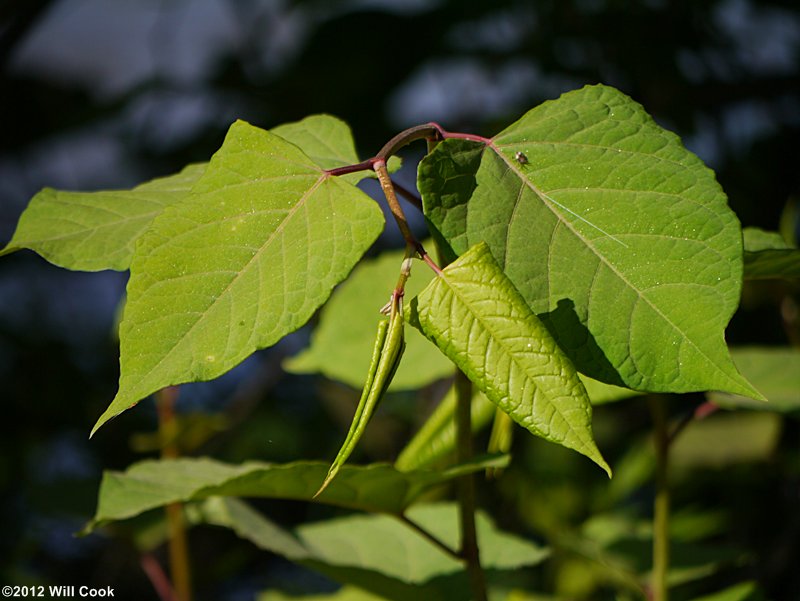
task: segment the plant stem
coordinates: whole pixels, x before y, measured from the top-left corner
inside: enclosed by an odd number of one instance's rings
[[[401,521],[416,531],[421,535],[448,555],[456,559],[461,559],[462,557],[460,553],[449,546],[433,534],[409,518],[404,515],[398,516]]]
[[[174,590],[174,594],[177,601],[191,601],[192,597],[189,557],[186,531],[183,514],[183,508],[181,503],[172,503],[165,507],[169,537],[169,555],[170,573]],[[179,451],[176,441],[178,430],[178,426],[174,410],[174,405],[178,395],[178,387],[167,387],[156,393],[156,398],[159,420],[159,433],[162,451],[161,455],[163,459],[176,459],[179,455]]]
[[[422,245],[414,236],[409,227],[404,213],[395,192],[395,186],[390,177],[384,160],[380,159],[374,162],[373,168],[377,175],[391,212],[397,224],[406,243],[408,249],[413,249],[420,257],[425,262],[438,274],[441,274],[441,270],[435,262],[429,256]]]
[[[420,197],[397,182],[392,179],[392,183],[397,193],[398,193],[403,197],[419,211],[423,213],[423,208],[422,201]]]
[[[394,186],[391,180],[384,160],[379,160],[374,163],[373,168],[378,177],[380,184],[389,206],[391,212],[396,222],[407,245],[416,249],[419,244],[410,229],[401,206],[396,195]]]
[[[487,601],[485,577],[480,562],[475,522],[475,488],[473,475],[465,475],[458,479],[458,495],[461,539],[461,554],[465,562],[472,592],[473,601]],[[465,463],[473,458],[471,418],[471,408],[472,390],[471,383],[463,372],[457,370],[455,378],[456,404],[456,454],[458,463]]]
[[[668,587],[667,580],[670,559],[669,546],[670,496],[668,477],[668,460],[670,437],[667,420],[666,397],[650,395],[648,401],[654,425],[654,438],[656,462],[653,538],[652,601],[668,601]]]

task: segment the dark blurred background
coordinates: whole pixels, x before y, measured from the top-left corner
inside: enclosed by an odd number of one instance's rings
[[[796,0],[543,0],[538,2],[441,0],[354,0],[350,1],[218,0],[7,0],[0,4],[0,242],[5,245],[30,197],[44,186],[80,190],[123,187],[176,171],[188,162],[208,160],[236,117],[266,128],[318,112],[335,114],[351,124],[360,154],[367,158],[400,129],[434,119],[449,129],[492,135],[542,101],[586,84],[604,82],[629,94],[713,168],[743,224],[775,230],[785,203],[798,194],[800,127],[800,14]],[[153,599],[155,595],[139,564],[144,553],[162,561],[162,547],[142,541],[141,530],[110,536],[72,537],[93,512],[102,469],[118,469],[157,452],[155,411],[150,400],[111,423],[89,442],[88,431],[116,391],[118,349],[113,329],[127,274],[66,272],[26,251],[0,259],[0,424],[0,578],[3,584],[112,584],[128,598]],[[326,409],[349,390],[317,378],[284,376],[279,361],[305,343],[305,331],[257,355],[216,383],[184,387],[177,407],[188,421],[185,451],[238,461],[250,458],[277,461],[333,457],[344,426]],[[198,529],[191,534],[198,582],[207,586],[205,599],[240,600],[264,588],[304,582],[311,589],[331,586],[236,541],[229,533]],[[768,532],[796,532],[797,481],[763,469],[757,495],[779,497],[777,508],[741,535],[755,555],[773,543]],[[735,319],[727,336],[735,343],[786,344],[768,289]],[[389,460],[415,425],[413,401],[401,399],[389,408],[395,415],[361,458]],[[324,514],[322,509],[298,504],[266,503],[270,515],[289,524]],[[646,413],[629,405],[605,416],[609,423],[623,417],[628,425],[609,434],[606,449],[626,431],[646,426]],[[756,574],[776,599],[798,583],[773,564]],[[516,508],[514,487],[504,486],[484,503]],[[413,186],[418,148],[412,148],[399,178]],[[536,530],[536,516],[523,516],[509,528]],[[781,443],[797,451],[795,425]],[[392,245],[398,239],[386,234],[378,245]],[[796,543],[784,541],[786,553],[797,551]],[[541,588],[552,584],[544,573]]]

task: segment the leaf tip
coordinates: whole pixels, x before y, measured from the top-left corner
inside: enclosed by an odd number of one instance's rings
[[[106,410],[98,419],[92,429],[89,435],[90,440],[98,430],[106,423],[118,415],[122,411],[112,411],[112,407],[116,404],[113,400],[111,404]]]

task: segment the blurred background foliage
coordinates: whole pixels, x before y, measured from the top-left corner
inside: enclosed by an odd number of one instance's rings
[[[449,129],[492,135],[542,101],[588,83],[606,82],[632,96],[713,168],[743,224],[776,231],[786,203],[797,202],[800,117],[800,11],[793,0],[566,0],[467,2],[460,0],[190,0],[7,0],[0,5],[0,243],[5,244],[29,198],[43,186],[83,190],[130,186],[211,156],[235,117],[266,128],[318,112],[333,113],[351,124],[361,154],[368,157],[401,128],[435,119]],[[107,535],[73,538],[93,512],[100,473],[158,453],[155,408],[145,402],[87,440],[90,427],[115,393],[118,373],[115,322],[127,275],[68,273],[25,251],[0,260],[0,370],[3,414],[0,460],[0,579],[3,583],[112,585],[123,598],[157,599],[144,567],[164,558],[158,515]],[[648,567],[652,466],[649,415],[641,398],[598,407],[595,420],[598,444],[616,471],[611,482],[581,457],[527,436],[515,437],[513,465],[496,480],[480,486],[480,503],[507,529],[554,547],[553,559],[520,576],[520,588],[558,593],[562,599],[632,599],[628,573]],[[692,598],[747,580],[758,582],[735,599],[800,599],[800,463],[797,416],[740,412],[726,416],[732,423],[689,425],[674,464],[674,545],[691,548],[676,555],[693,560],[675,575],[677,599]],[[307,327],[214,382],[182,387],[179,402],[183,453],[212,455],[227,461],[332,458],[346,428],[357,391],[319,377],[286,375],[279,364],[308,343]],[[335,590],[336,584],[236,539],[229,531],[199,526],[190,533],[197,599],[240,600],[268,588],[307,592]],[[797,345],[797,282],[768,281],[748,284],[727,336],[732,344]],[[443,391],[436,385],[417,395],[393,394],[370,427],[357,461],[392,460]],[[330,508],[287,502],[257,503],[271,518],[288,526],[332,515]],[[398,180],[412,187],[420,148],[410,148]],[[678,419],[704,399],[698,394],[671,400],[672,416]],[[400,241],[390,226],[375,249],[397,246]]]

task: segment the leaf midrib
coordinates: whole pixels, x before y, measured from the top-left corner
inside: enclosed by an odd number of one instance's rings
[[[287,213],[285,217],[253,255],[230,281],[199,316],[167,353],[161,356],[157,363],[138,379],[142,381],[151,376],[164,362],[167,358],[171,357],[178,347],[184,343],[213,307],[223,298],[245,273],[249,272],[251,266],[272,243],[278,233],[282,231],[291,218],[307,200],[329,177],[326,173],[320,173],[317,180],[302,196],[299,200]],[[148,287],[140,296],[144,295],[152,287]],[[216,192],[228,186],[213,191]]]
[[[440,276],[447,284],[449,289],[461,302],[463,306],[467,308],[475,320],[480,323],[485,330],[490,333],[492,339],[497,341],[505,353],[521,372],[525,374],[527,379],[533,382],[534,388],[540,390],[547,399],[549,403],[560,416],[571,432],[580,440],[591,449],[592,445],[586,443],[585,439],[578,431],[574,429],[570,421],[562,412],[560,408],[553,401],[553,397],[535,383],[535,378],[529,375],[526,368],[522,366],[506,344],[502,338],[498,338],[493,328],[489,327],[480,316],[475,314],[470,305],[458,291],[447,280],[447,274],[443,272]],[[536,354],[546,354],[543,351]],[[529,407],[533,408],[532,401]],[[587,396],[586,401],[589,402]]]
[[[739,388],[739,383],[719,368],[713,360],[688,337],[682,334],[681,330],[656,306],[651,303],[648,298],[621,273],[594,245],[591,240],[586,238],[547,200],[546,196],[533,181],[526,177],[518,167],[500,151],[493,141],[490,146],[506,165],[540,200],[557,217],[558,221],[564,225],[595,254],[601,262],[627,286],[634,291],[639,299],[644,302],[660,317],[667,323],[672,330],[680,334],[679,339],[689,344],[705,359],[707,363],[713,366],[715,371],[723,376]],[[551,289],[551,284],[548,276],[548,289]],[[630,345],[630,336],[627,341]]]

